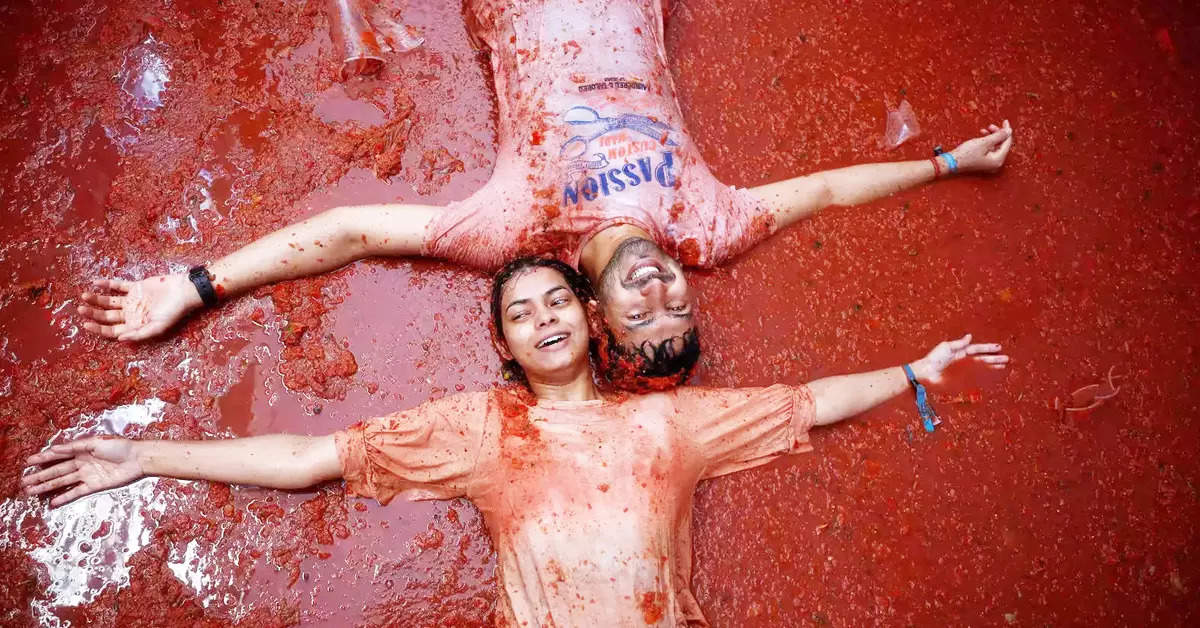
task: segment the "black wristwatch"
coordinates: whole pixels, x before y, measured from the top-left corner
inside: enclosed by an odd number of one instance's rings
[[[218,298],[214,287],[212,283],[213,277],[204,265],[200,265],[190,268],[188,278],[195,287],[203,303],[207,307],[215,307],[218,303]]]

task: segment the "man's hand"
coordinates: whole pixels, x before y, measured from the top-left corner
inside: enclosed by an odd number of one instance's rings
[[[36,472],[24,476],[21,481],[27,495],[37,495],[60,488],[72,487],[51,500],[51,506],[59,506],[91,493],[124,485],[142,477],[144,473],[135,451],[135,444],[130,440],[119,438],[87,438],[53,446],[47,450],[29,457],[26,462],[27,466],[43,466],[56,461],[63,461]]]
[[[96,281],[96,286],[117,294],[107,295],[85,292],[81,296],[82,300],[91,305],[79,305],[77,312],[88,319],[83,326],[87,331],[109,338],[124,341],[142,340],[162,333],[192,310],[203,304],[195,287],[184,273],[150,277],[139,281],[103,280]]]
[[[982,136],[962,143],[950,152],[958,163],[958,171],[962,173],[974,172],[979,173],[990,173],[999,171],[1002,167],[1012,146],[1013,140],[1013,132],[1008,120],[1004,120],[1002,127],[992,124],[980,130]]]
[[[981,343],[971,344],[971,333],[959,339],[941,342],[932,349],[927,356],[911,364],[914,374],[918,380],[929,383],[937,383],[941,381],[944,370],[950,365],[969,356],[978,361],[987,364],[991,368],[1004,369],[1009,361],[1008,355],[1000,354],[1001,344]]]

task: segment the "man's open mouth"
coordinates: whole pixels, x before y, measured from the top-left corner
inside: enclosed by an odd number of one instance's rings
[[[664,267],[662,263],[654,259],[647,259],[632,266],[622,284],[626,289],[639,289],[648,282],[656,278],[665,284],[669,284],[674,281],[675,277],[674,273]]]
[[[658,261],[651,259],[637,263],[631,268],[626,279],[627,282],[636,282],[656,274],[661,274],[665,272]]]

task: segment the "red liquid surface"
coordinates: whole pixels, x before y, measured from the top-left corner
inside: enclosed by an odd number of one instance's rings
[[[705,353],[696,381],[723,386],[794,382],[915,359],[936,342],[966,332],[1003,343],[1015,360],[1004,376],[960,368],[932,398],[945,423],[932,436],[921,431],[911,400],[901,399],[812,438],[816,452],[701,485],[695,510],[695,591],[714,626],[887,625],[1195,625],[1200,619],[1200,422],[1196,396],[1200,231],[1200,15],[1189,2],[987,3],[676,0],[667,23],[668,54],[690,131],[721,180],[745,186],[863,161],[928,157],[935,142],[948,148],[1005,117],[1016,127],[1016,147],[999,177],[964,177],[853,209],[833,209],[790,229],[723,269],[693,276],[700,290]],[[494,97],[483,56],[470,48],[457,3],[414,2],[392,14],[424,31],[423,47],[390,57],[378,76],[341,83],[324,16],[315,3],[228,0],[157,5],[97,1],[12,3],[0,9],[0,143],[0,625],[37,625],[52,616],[100,626],[160,625],[173,620],[213,625],[489,625],[497,596],[491,547],[477,511],[466,501],[377,505],[346,498],[338,485],[292,493],[152,479],[51,512],[17,493],[22,460],[52,439],[107,430],[176,438],[286,431],[319,434],[458,390],[478,390],[497,381],[498,365],[486,331],[486,277],[431,262],[365,261],[327,276],[281,284],[190,319],[162,341],[131,346],[98,340],[78,330],[77,295],[94,276],[143,277],[215,258],[278,227],[339,203],[398,201],[439,203],[464,197],[486,181],[494,165]],[[890,154],[876,148],[889,100],[911,102],[925,134]],[[1103,379],[1113,365],[1128,375],[1119,394],[1086,414],[1055,411],[1054,400]]]

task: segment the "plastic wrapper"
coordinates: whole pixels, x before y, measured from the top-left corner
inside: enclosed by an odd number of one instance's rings
[[[383,37],[383,44],[384,51],[408,52],[419,47],[424,43],[424,39],[416,28],[393,20],[381,13],[372,16],[371,23],[376,25]]]
[[[384,65],[384,54],[396,51],[405,52],[419,47],[425,41],[414,29],[390,18],[374,3],[367,0],[330,0],[328,7],[331,27],[331,38],[339,57],[339,78],[344,81],[356,76],[368,76],[378,73]]]
[[[340,58],[339,75],[342,81],[355,76],[371,75],[380,71],[384,65],[383,52],[378,34],[366,19],[366,3],[354,0],[330,0],[331,39]]]
[[[887,115],[885,132],[880,141],[881,147],[887,150],[893,150],[908,141],[917,137],[922,133],[914,111],[907,100],[902,100],[896,108],[889,107]]]

